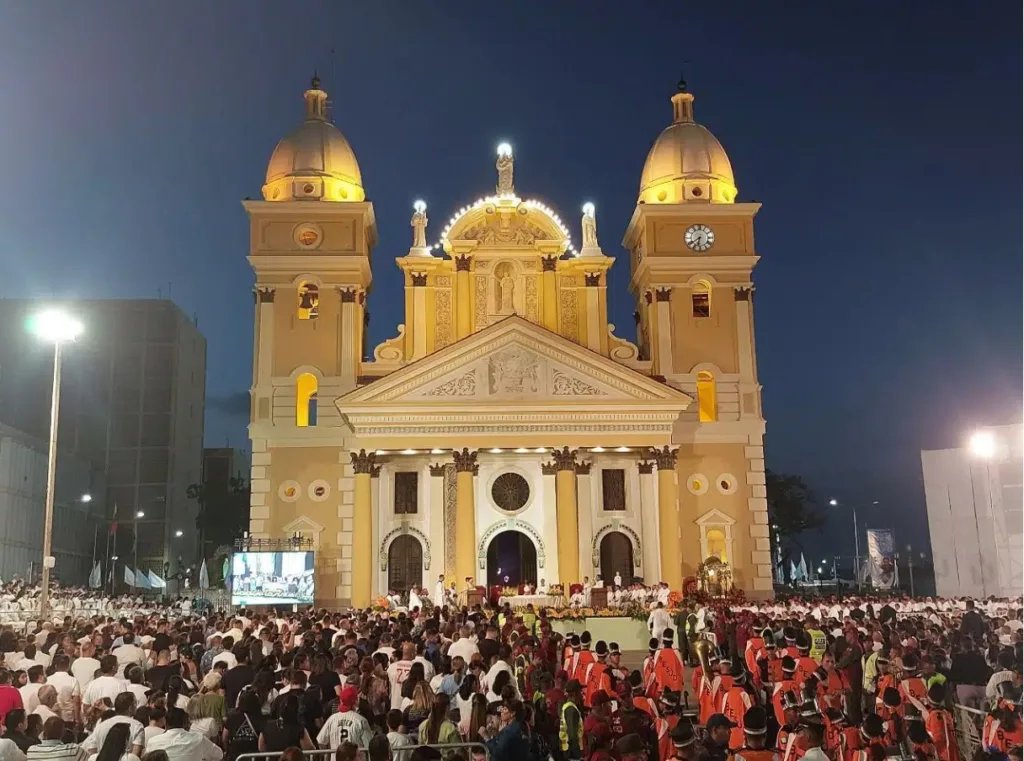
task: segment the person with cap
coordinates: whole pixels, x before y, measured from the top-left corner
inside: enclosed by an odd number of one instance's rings
[[[719,658],[714,667],[719,672],[702,680],[697,693],[699,721],[705,724],[710,716],[719,711],[720,696],[732,687],[731,666],[731,660],[727,657]]]
[[[747,670],[752,675],[752,682],[755,690],[759,692],[763,686],[762,674],[759,662],[766,654],[765,644],[762,630],[755,630],[746,640],[744,651],[743,660]]]
[[[618,642],[609,642],[608,665],[608,670],[609,676],[613,685],[617,685],[624,682],[628,676],[629,671],[623,667],[621,662],[622,652]],[[618,692],[620,689],[616,686],[614,691]]]
[[[782,633],[785,644],[781,654],[788,655],[796,661],[799,656],[799,650],[796,643],[797,635],[797,630],[791,626],[785,626]]]
[[[665,628],[662,638],[662,648],[655,653],[653,682],[654,688],[654,696],[660,695],[665,689],[671,689],[681,693],[683,686],[684,667],[678,652],[673,646],[674,638],[674,630]]]
[[[805,632],[810,640],[810,645],[809,654],[811,658],[820,663],[828,645],[826,633],[819,628],[818,620],[812,615],[808,615],[805,620]]]
[[[584,742],[583,733],[583,722],[581,710],[582,704],[582,693],[580,683],[576,680],[569,680],[565,686],[565,699],[558,708],[559,718],[559,743],[562,761],[577,761],[583,757]]]
[[[584,688],[584,707],[591,707],[593,695],[600,690],[607,694],[611,693],[611,682],[607,662],[609,650],[606,641],[600,640],[596,643],[595,650],[596,660],[587,666],[584,677],[581,681]]]
[[[794,677],[798,683],[802,685],[807,679],[818,667],[818,662],[810,656],[811,644],[811,640],[809,634],[805,631],[801,630],[796,633],[795,643],[797,648],[796,665],[796,671]]]
[[[738,726],[721,713],[711,715],[706,723],[706,734],[702,744],[702,756],[706,755],[707,761],[726,761],[729,754],[729,743],[732,730]]]
[[[782,681],[784,677],[782,670],[782,659],[784,655],[777,647],[775,637],[770,628],[765,628],[762,633],[765,653],[759,663],[762,675],[767,688],[772,691],[775,685]]]
[[[648,645],[648,654],[643,660],[642,665],[641,674],[645,691],[649,697],[657,697],[653,694],[654,680],[654,668],[655,658],[660,645],[660,641],[654,638],[650,638]]]
[[[676,726],[669,735],[673,748],[673,753],[671,757],[679,761],[698,761],[698,752],[695,733],[692,723],[688,720],[680,720]]]
[[[800,712],[801,704],[796,692],[789,690],[782,693],[780,702],[783,709],[783,720],[779,725],[779,729],[776,738],[776,749],[781,761],[794,761],[802,756],[804,749],[799,740]]]
[[[996,705],[985,718],[982,734],[982,745],[984,749],[997,751],[1003,754],[1008,754],[1011,748],[1020,747],[1024,742],[1021,717],[1021,690],[1011,682],[1002,682],[998,687],[999,697]]]
[[[644,680],[639,670],[633,670],[628,676],[626,681],[631,693],[631,702],[638,709],[648,714],[653,721],[659,717],[657,705],[651,698],[646,695],[644,687]]]
[[[562,656],[562,670],[566,671],[571,676],[571,671],[576,655],[580,647],[580,636],[575,632],[571,632],[564,640],[564,645]]]
[[[824,746],[826,750],[832,757],[841,759],[843,754],[844,732],[847,726],[846,715],[839,708],[826,707],[822,716],[825,729],[825,741]]]
[[[864,716],[859,731],[860,737],[859,748],[851,749],[844,761],[871,761],[873,746],[880,746],[884,749],[887,745],[886,738],[886,730],[882,718],[876,714],[869,713]]]
[[[337,712],[331,715],[323,725],[315,738],[320,747],[335,750],[345,741],[353,742],[362,749],[366,749],[374,733],[367,719],[358,711],[359,691],[355,685],[346,685],[340,692]]]
[[[795,695],[800,695],[800,687],[794,677],[796,669],[796,661],[790,656],[786,655],[781,660],[781,669],[782,679],[774,685],[772,700],[775,717],[781,727],[784,722],[782,696],[787,692],[791,692]]]
[[[645,746],[645,761],[649,758],[653,759],[658,747],[657,737],[653,719],[645,712],[636,707],[628,693],[623,698],[616,701],[616,709],[612,712],[611,724],[613,732],[621,736],[636,735]],[[623,688],[629,689],[627,683],[622,683]]]
[[[840,675],[835,667],[835,659],[831,651],[826,651],[821,660],[821,664],[815,672],[818,683],[818,699],[820,704],[827,708],[842,708],[844,697],[844,686]]]
[[[672,756],[674,751],[670,734],[681,721],[680,714],[680,693],[669,689],[663,692],[660,698],[660,716],[654,720],[654,731],[657,744],[659,761],[665,761]]]
[[[804,753],[802,757],[805,761],[830,761],[824,750],[824,726],[819,717],[802,719],[800,732],[802,744],[804,745]]]
[[[767,743],[768,715],[761,706],[751,706],[744,712],[742,724],[743,742],[740,748],[734,752],[734,761],[781,761],[774,749],[766,747]]]
[[[610,742],[613,735],[610,722],[612,708],[610,696],[603,691],[599,691],[592,696],[591,710],[583,720],[583,733],[584,749],[588,760],[592,759],[594,753],[600,749],[610,748]]]
[[[572,662],[569,669],[570,678],[578,680],[584,687],[586,683],[586,674],[589,666],[596,661],[595,653],[591,650],[592,636],[588,629],[581,633],[579,640],[579,650],[574,654]]]
[[[903,703],[913,705],[923,716],[926,709],[925,703],[927,699],[928,688],[924,680],[918,675],[919,667],[919,659],[917,654],[911,651],[905,654],[903,658],[903,667],[904,675],[897,685]]]
[[[875,704],[875,713],[882,719],[886,735],[886,740],[889,745],[894,745],[898,742],[902,733],[903,702],[898,690],[893,687],[886,687],[876,699]]]
[[[956,737],[953,717],[945,707],[946,697],[946,685],[936,683],[928,690],[927,697],[928,706],[924,714],[924,726],[931,738],[939,761],[960,761],[960,755]]]
[[[918,722],[914,722],[909,725],[907,734],[911,752],[916,760],[937,761],[938,757],[936,749],[931,737],[923,725]]]
[[[642,738],[636,734],[630,733],[624,735],[614,743],[614,757],[619,761],[648,761],[648,749]]]
[[[746,686],[746,673],[743,667],[737,663],[733,668],[730,676],[732,683],[728,688],[721,691],[718,703],[718,712],[730,719],[736,725],[730,734],[729,747],[734,751],[744,746],[745,742],[744,727],[745,729],[744,718],[754,704]]]

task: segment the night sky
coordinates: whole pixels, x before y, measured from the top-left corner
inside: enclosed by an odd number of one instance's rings
[[[647,149],[671,119],[670,97],[684,63],[698,119],[718,137],[731,157],[741,200],[759,200],[755,316],[770,468],[804,475],[821,496],[859,503],[862,524],[896,527],[898,544],[927,541],[918,450],[956,445],[971,426],[1021,421],[1021,8],[1010,2],[703,2],[289,2],[143,3],[8,0],[0,5],[0,162],[6,181],[0,208],[0,297],[171,297],[198,321],[209,342],[207,442],[244,446],[251,369],[252,285],[243,197],[259,197],[267,160],[278,139],[302,120],[302,93],[316,67],[333,102],[333,119],[355,148],[381,233],[373,264],[371,346],[394,334],[400,311],[400,272],[392,261],[410,246],[409,209],[418,196],[428,201],[433,242],[452,211],[493,189],[495,145],[506,139],[516,148],[516,190],[554,206],[579,240],[579,206],[594,201],[604,251],[617,257],[608,296],[619,335],[633,336],[627,258],[619,242],[632,211]],[[848,510],[836,513],[821,547],[848,552],[852,542]]]

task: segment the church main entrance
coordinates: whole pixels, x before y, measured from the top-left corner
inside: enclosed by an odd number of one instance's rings
[[[487,555],[487,587],[500,586],[516,586],[526,583],[536,586],[538,569],[536,550],[530,538],[521,532],[510,530],[497,534],[489,543]]]
[[[602,539],[600,543],[600,566],[602,579],[607,587],[614,582],[617,573],[621,579],[621,584],[626,585],[632,583],[633,573],[633,554],[632,545],[628,537],[620,531],[609,531]]]
[[[400,535],[393,540],[388,551],[388,587],[398,592],[406,592],[413,586],[421,586],[423,582],[423,568],[422,547],[420,543],[415,537],[408,535]]]

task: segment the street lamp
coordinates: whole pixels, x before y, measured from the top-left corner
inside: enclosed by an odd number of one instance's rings
[[[86,493],[81,496],[80,501],[84,503],[89,503],[93,500],[91,494]]]
[[[43,544],[42,588],[40,598],[40,619],[48,616],[50,571],[55,565],[55,559],[52,555],[52,534],[56,465],[61,363],[63,343],[74,341],[84,330],[82,323],[66,313],[58,310],[48,310],[37,315],[29,321],[29,330],[42,340],[54,343],[54,359],[53,382],[51,401],[51,418],[48,457],[47,488],[46,493]]]
[[[176,530],[175,533],[175,537],[179,538],[183,536],[183,531],[181,530]]]
[[[140,519],[145,517],[145,512],[141,510],[138,510],[136,514],[136,518]]]

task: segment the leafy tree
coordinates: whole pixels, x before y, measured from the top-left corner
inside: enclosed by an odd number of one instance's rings
[[[789,581],[790,561],[795,551],[803,553],[804,548],[800,538],[805,532],[811,530],[820,531],[824,523],[823,513],[817,509],[814,495],[800,476],[776,473],[769,470],[766,474],[766,491],[770,524],[780,547],[783,571]]]
[[[248,482],[243,478],[231,477],[227,483],[201,484],[192,484],[187,489],[187,497],[196,501],[199,507],[196,523],[205,556],[205,547],[208,543],[215,547],[225,544],[230,545],[242,532],[248,524],[250,501],[250,490]]]

